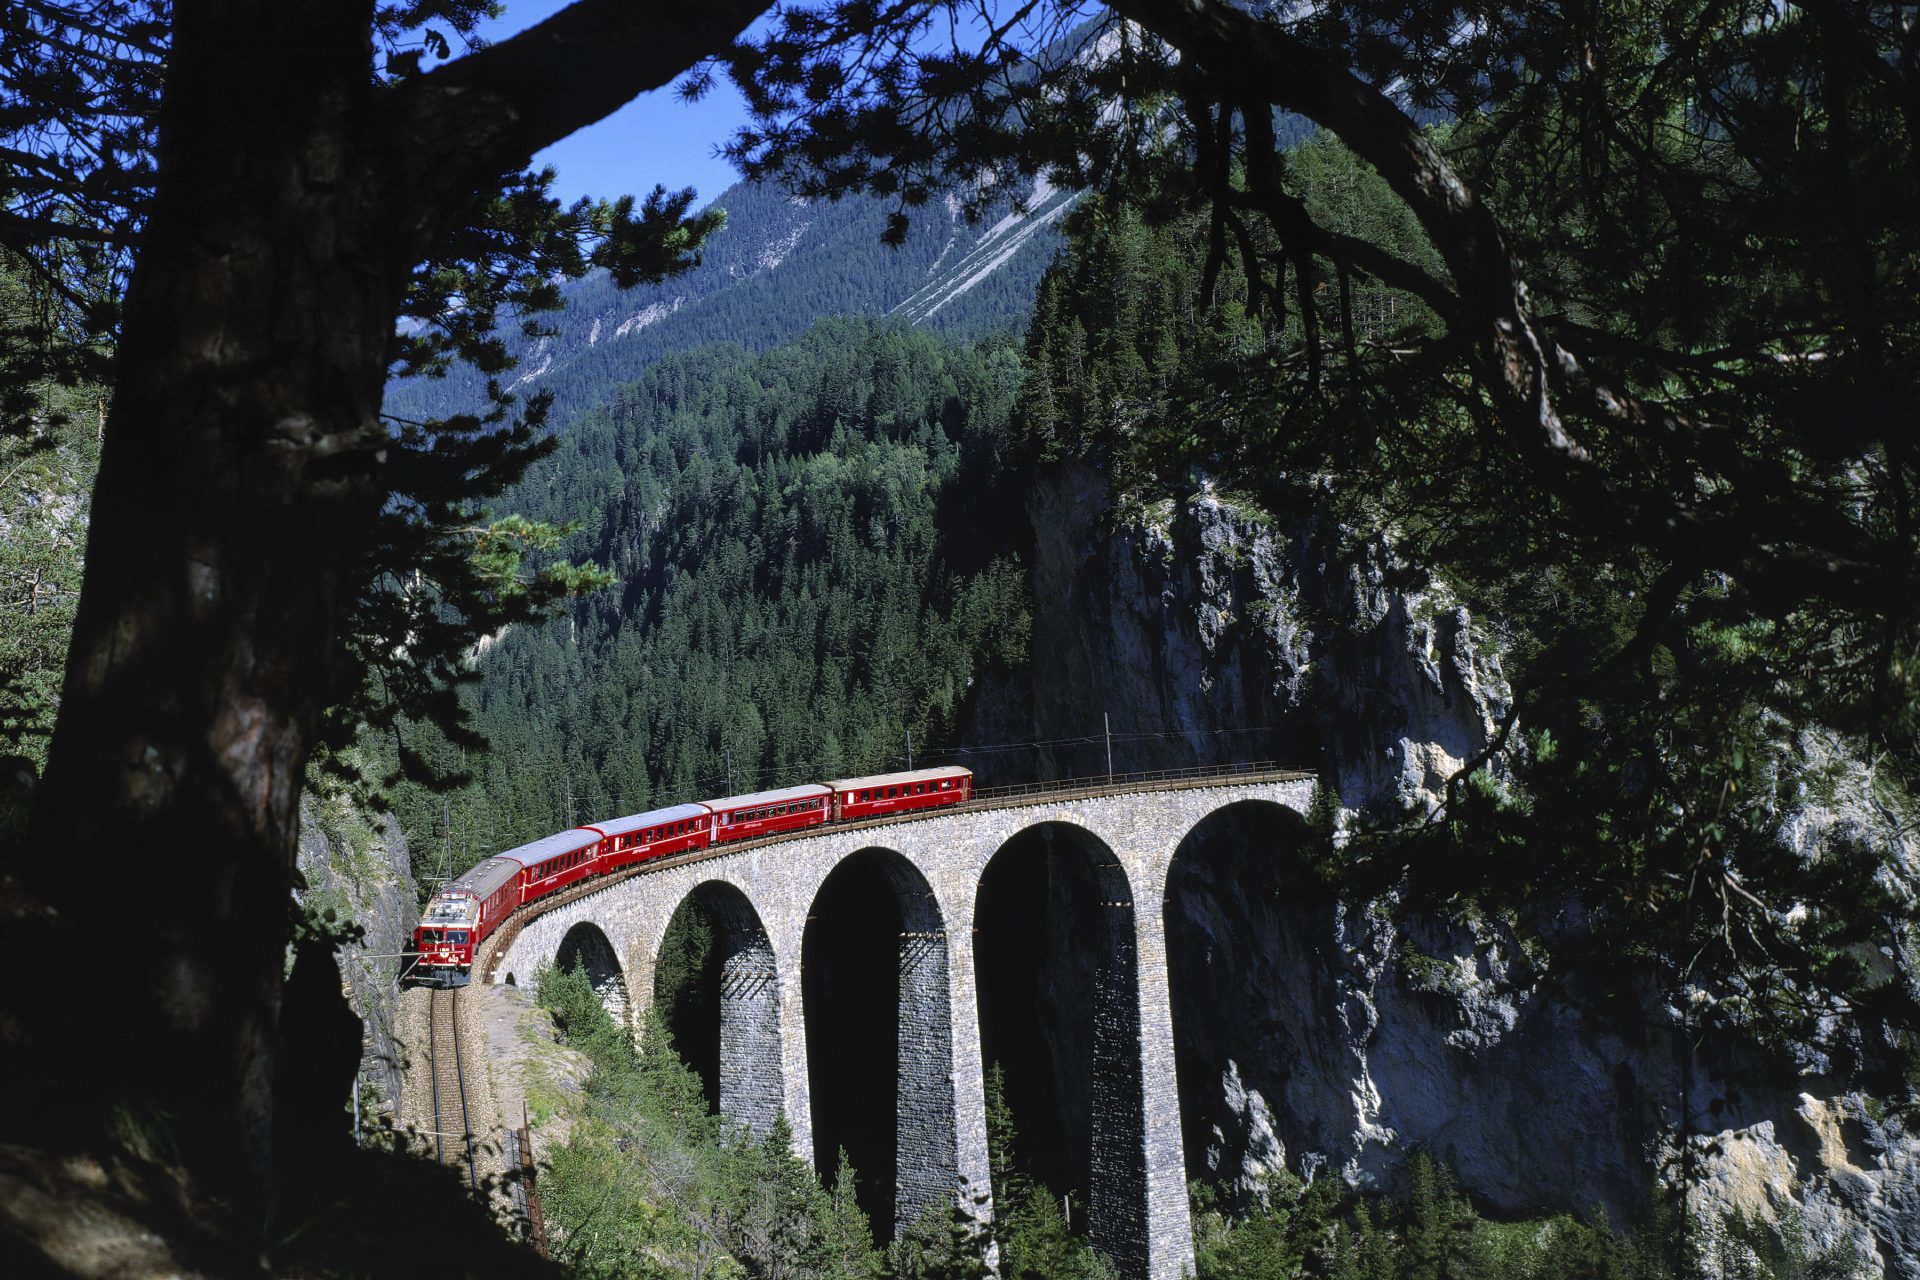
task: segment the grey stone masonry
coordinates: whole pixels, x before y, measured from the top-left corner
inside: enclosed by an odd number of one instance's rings
[[[770,1100],[779,1098],[803,1159],[814,1150],[800,963],[806,917],[827,875],[846,857],[876,847],[899,855],[893,877],[902,884],[896,1221],[910,1220],[929,1199],[947,1194],[981,1217],[990,1213],[984,1093],[972,936],[980,878],[995,853],[1022,831],[1047,822],[1077,826],[1115,858],[1103,882],[1108,940],[1096,1001],[1096,1136],[1091,1228],[1126,1280],[1176,1280],[1193,1266],[1162,910],[1169,865],[1183,838],[1208,815],[1231,804],[1259,800],[1306,814],[1315,784],[1305,776],[1277,774],[1168,784],[1162,789],[1097,789],[970,805],[921,816],[824,828],[813,834],[722,848],[645,869],[531,918],[495,965],[503,979],[527,983],[541,963],[555,959],[573,927],[589,922],[610,941],[636,1021],[652,999],[656,959],[669,920],[688,896],[699,892],[727,925],[722,1014],[722,1111],[757,1131],[770,1122]]]
[[[772,949],[766,931],[743,895],[731,886],[708,881],[698,892],[711,909],[720,929],[721,976],[719,1034],[719,1099],[721,1113],[761,1139],[770,1131],[784,1106],[782,1078],[779,984]]]
[[[592,920],[582,920],[573,925],[561,941],[554,960],[565,970],[583,966],[603,1005],[617,1025],[627,1025],[632,1005],[618,959],[606,934]]]

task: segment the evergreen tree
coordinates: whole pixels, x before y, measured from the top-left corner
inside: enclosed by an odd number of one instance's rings
[[[956,1201],[947,1206],[931,1205],[888,1247],[888,1265],[893,1280],[977,1280],[988,1273],[987,1250],[991,1237],[968,1210]]]
[[[1006,1280],[1099,1280],[1112,1274],[1108,1263],[1082,1238],[1071,1233],[1061,1206],[1052,1191],[1032,1178],[1022,1166],[1012,1111],[1006,1101],[1004,1071],[999,1061],[990,1064],[986,1078],[985,1101],[989,1163],[994,1209],[992,1233],[1000,1252],[1001,1273]]]
[[[875,1248],[870,1223],[856,1201],[856,1174],[845,1150],[841,1148],[838,1154],[833,1184],[826,1192],[826,1201],[818,1217],[819,1244],[817,1249],[819,1274],[826,1280],[877,1280],[885,1272],[885,1253]]]
[[[1397,1225],[1400,1243],[1399,1280],[1454,1280],[1463,1270],[1459,1259],[1465,1242],[1462,1236],[1471,1228],[1471,1216],[1448,1171],[1423,1151],[1416,1151],[1407,1164],[1409,1191],[1401,1207]]]

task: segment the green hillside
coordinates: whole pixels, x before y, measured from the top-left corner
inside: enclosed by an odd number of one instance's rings
[[[892,321],[824,320],[796,341],[759,355],[722,345],[668,358],[569,430],[558,452],[528,477],[515,504],[528,515],[580,522],[565,555],[610,566],[619,582],[546,627],[515,630],[485,648],[473,705],[493,746],[475,783],[446,802],[414,794],[401,815],[430,869],[452,827],[453,864],[575,822],[725,790],[888,767],[903,758],[908,731],[924,746],[944,742],[975,674],[1024,662],[1028,627],[1023,571],[1006,536],[1020,497],[1007,470],[1009,421],[1021,380],[1021,358],[1005,339],[963,345]]]

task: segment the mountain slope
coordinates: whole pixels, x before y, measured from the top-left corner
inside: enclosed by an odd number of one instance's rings
[[[740,183],[715,201],[729,214],[727,227],[711,239],[699,266],[662,284],[621,291],[601,272],[568,286],[565,312],[550,318],[551,336],[513,343],[521,364],[507,379],[514,390],[549,389],[556,397],[550,421],[562,429],[667,355],[723,340],[760,352],[798,336],[817,320],[833,316],[898,314],[915,325],[962,337],[1025,324],[1039,276],[1060,246],[1057,223],[1076,195],[1037,185],[1023,209],[1007,208],[999,218],[968,226],[954,200],[917,211],[906,242],[895,249],[880,242],[891,204],[866,196],[831,203],[793,199],[775,186]],[[397,384],[389,391],[387,409],[401,417],[424,418],[471,410],[482,401],[482,381],[468,370]]]

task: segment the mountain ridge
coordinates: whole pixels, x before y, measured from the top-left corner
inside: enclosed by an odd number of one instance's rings
[[[735,183],[712,202],[727,213],[727,227],[709,239],[696,266],[660,284],[620,291],[603,271],[566,286],[564,310],[544,319],[544,337],[506,336],[519,366],[502,380],[506,389],[523,394],[542,389],[554,395],[549,421],[561,431],[666,356],[725,340],[756,353],[801,336],[815,321],[835,316],[899,316],[912,325],[963,338],[1020,325],[1030,311],[1037,281],[1061,244],[1058,223],[1079,193],[1057,190],[1041,179],[1022,197],[1004,202],[997,218],[968,223],[958,200],[949,199],[917,211],[903,244],[891,248],[881,240],[892,205],[876,197],[855,195],[833,202],[794,197],[769,184]],[[389,390],[385,408],[397,417],[423,419],[474,411],[484,403],[484,377],[468,368],[439,377],[398,381]]]

